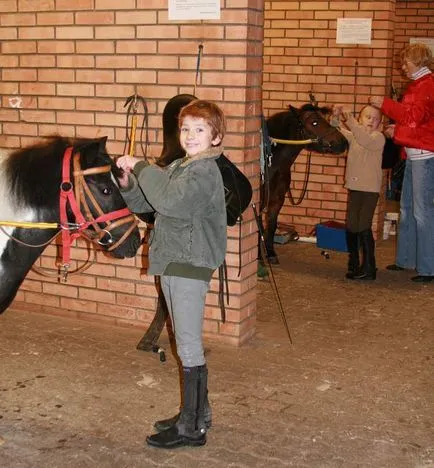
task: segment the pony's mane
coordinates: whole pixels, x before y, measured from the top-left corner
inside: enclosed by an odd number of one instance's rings
[[[311,103],[307,103],[307,104],[302,105],[299,109],[300,112],[311,111],[317,111],[319,110],[318,106],[316,106]]]
[[[9,188],[10,200],[17,208],[22,207],[43,208],[58,203],[58,197],[60,186],[62,167],[62,161],[65,149],[69,146],[79,147],[92,140],[87,139],[75,140],[65,137],[55,135],[46,138],[41,142],[12,152],[3,162],[5,181]],[[116,166],[112,162],[112,168]]]
[[[327,114],[331,112],[331,108],[328,106],[319,107],[318,105],[314,105],[311,103],[306,103],[308,104],[304,104],[299,110],[299,112],[312,111],[316,111],[321,113],[322,114]]]

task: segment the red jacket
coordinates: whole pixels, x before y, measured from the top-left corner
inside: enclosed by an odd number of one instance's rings
[[[401,102],[397,102],[389,98],[385,98],[381,110],[396,123],[394,135],[394,141],[398,144],[407,147],[434,151],[434,75],[431,73],[411,82],[408,86]]]

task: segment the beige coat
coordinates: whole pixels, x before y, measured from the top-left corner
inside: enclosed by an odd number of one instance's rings
[[[347,139],[349,143],[349,148],[345,176],[345,188],[352,190],[378,193],[381,191],[382,179],[382,154],[385,142],[385,137],[381,132],[377,131],[369,133],[350,115],[346,122],[348,129],[344,128],[340,129],[342,133]]]

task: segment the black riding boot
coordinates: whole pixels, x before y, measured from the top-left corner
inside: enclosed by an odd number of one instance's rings
[[[366,230],[361,232],[360,237],[363,255],[363,263],[360,271],[353,276],[353,279],[358,280],[376,280],[376,272],[375,249],[375,243],[371,229]]]
[[[178,419],[175,424],[168,429],[156,434],[147,437],[146,441],[149,445],[160,448],[173,448],[183,446],[201,446],[206,444],[206,428],[204,418],[205,390],[204,392],[200,385],[199,367],[183,367],[184,380],[183,387],[183,406]]]
[[[348,230],[346,232],[346,238],[347,246],[349,254],[348,263],[348,271],[345,276],[349,279],[353,279],[355,274],[359,272],[360,263],[359,256],[359,233],[355,233]]]
[[[208,397],[208,393],[207,382],[208,372],[206,364],[198,367],[199,377],[200,392],[205,392],[204,415],[204,422],[207,429],[209,429],[212,425],[212,411],[209,402]],[[154,425],[155,429],[159,432],[164,431],[168,429],[174,425],[178,420],[180,416],[180,412],[174,416],[170,418],[162,420],[156,421]]]

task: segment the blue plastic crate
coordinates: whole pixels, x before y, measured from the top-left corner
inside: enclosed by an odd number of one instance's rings
[[[316,225],[316,243],[317,247],[324,249],[344,252],[348,252],[346,240],[346,230],[344,225],[340,226],[336,226],[336,222],[334,226],[329,226],[325,224],[321,223]]]

